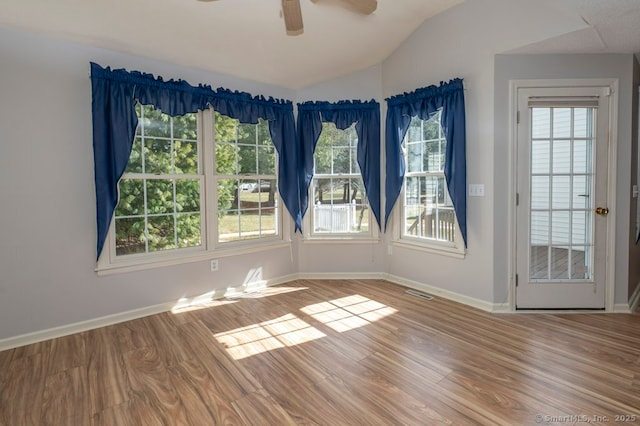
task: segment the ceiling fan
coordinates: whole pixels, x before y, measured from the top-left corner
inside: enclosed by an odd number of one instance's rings
[[[303,23],[300,0],[281,0],[282,7],[281,11],[285,22],[285,26],[287,34],[293,36],[303,34]],[[369,15],[375,11],[377,7],[377,0],[339,0],[339,2],[348,9],[358,13]],[[323,0],[310,0],[311,2],[316,3]],[[214,0],[198,0],[205,2],[216,1]]]

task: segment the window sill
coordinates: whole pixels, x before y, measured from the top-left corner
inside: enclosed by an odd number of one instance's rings
[[[306,236],[302,239],[304,244],[329,244],[333,243],[346,244],[376,244],[380,242],[380,239],[376,237],[360,237],[338,236],[333,235],[333,236],[322,237],[314,236]]]
[[[109,264],[101,265],[100,262],[95,270],[99,276],[106,276],[121,273],[133,272],[183,264],[209,260],[258,252],[283,248],[288,248],[292,245],[290,241],[279,241],[281,242],[267,244],[241,247],[219,248],[215,251],[200,251],[171,256],[159,256],[154,258],[136,259],[135,261],[127,260],[122,260]]]
[[[392,242],[393,246],[407,249],[420,251],[460,259],[464,259],[466,256],[466,250],[451,246],[441,246],[403,240],[397,240]]]

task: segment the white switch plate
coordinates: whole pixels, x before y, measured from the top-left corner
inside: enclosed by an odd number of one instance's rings
[[[213,272],[218,271],[219,267],[219,263],[217,259],[215,260],[211,260],[210,267],[211,265],[211,272]]]
[[[485,194],[485,189],[484,184],[469,184],[469,196],[476,197],[483,197]]]

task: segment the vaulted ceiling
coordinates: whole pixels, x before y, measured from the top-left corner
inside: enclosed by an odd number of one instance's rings
[[[294,89],[330,79],[380,63],[422,24],[430,18],[460,4],[465,0],[379,0],[376,12],[367,16],[357,14],[345,8],[342,0],[301,0],[304,34],[287,37],[281,15],[281,0],[223,0],[208,2],[193,0],[83,0],[3,0],[0,4],[0,25],[26,30],[93,46],[155,59]],[[520,53],[604,53],[640,53],[640,0],[557,0],[567,14],[581,17],[586,25],[579,31],[573,31],[551,40],[545,40],[513,51]],[[482,31],[482,23],[478,22],[478,31]]]

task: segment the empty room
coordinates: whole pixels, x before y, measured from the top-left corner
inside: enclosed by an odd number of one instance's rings
[[[417,425],[640,424],[640,209],[639,186],[640,56],[640,3],[636,0],[151,0],[89,2],[2,0],[0,10],[0,425]]]

